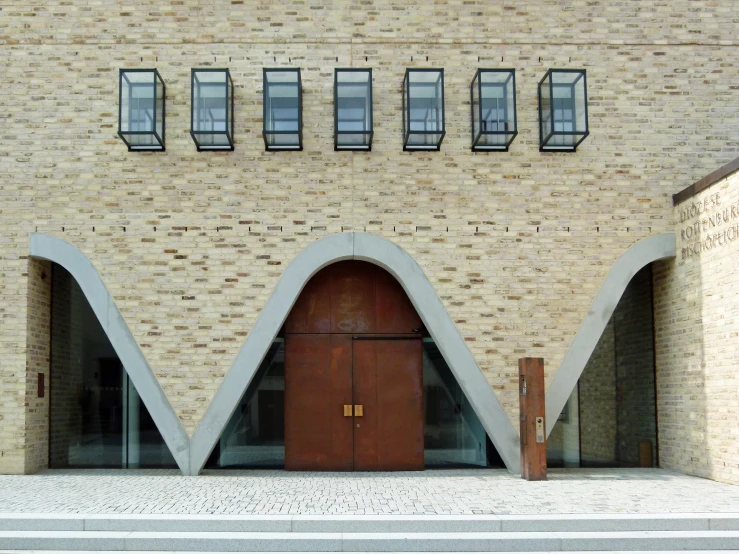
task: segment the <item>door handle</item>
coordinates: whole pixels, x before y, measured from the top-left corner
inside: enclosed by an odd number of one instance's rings
[[[344,405],[343,408],[343,415],[346,417],[350,417],[353,415],[352,406],[353,405]]]
[[[362,417],[363,415],[363,405],[354,405],[354,415],[357,417]]]

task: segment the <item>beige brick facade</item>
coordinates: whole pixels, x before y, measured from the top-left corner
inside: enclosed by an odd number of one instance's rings
[[[738,23],[732,1],[698,7],[686,0],[655,6],[636,1],[611,3],[534,1],[523,6],[485,1],[426,3],[400,1],[271,3],[258,1],[187,0],[170,4],[105,2],[50,2],[10,0],[0,10],[3,80],[0,93],[0,472],[33,471],[45,462],[25,445],[43,440],[42,406],[26,406],[43,354],[33,337],[46,308],[35,278],[42,267],[28,261],[29,232],[38,231],[64,238],[86,254],[99,272],[188,432],[192,433],[286,265],[306,246],[327,235],[353,229],[381,235],[400,245],[421,265],[513,422],[518,414],[517,358],[543,356],[549,381],[560,363],[611,265],[626,249],[644,237],[675,230],[671,195],[737,156]],[[587,69],[590,136],[573,154],[543,154],[538,151],[537,83],[549,67]],[[129,153],[118,137],[118,69],[157,67],[167,86],[166,153]],[[469,83],[479,67],[516,68],[519,134],[508,153],[471,153]],[[190,137],[190,67],[229,67],[235,86],[235,152],[198,154]],[[406,67],[444,67],[447,135],[439,153],[402,152],[400,87]],[[301,67],[303,86],[304,152],[266,153],[262,140],[262,67]],[[333,68],[373,67],[375,138],[372,153],[333,152]],[[667,450],[665,466],[739,482],[734,441],[734,470],[714,468],[705,448],[705,460],[682,460],[693,450],[661,431]],[[655,281],[666,284],[683,265],[697,261],[666,263]],[[711,448],[721,450],[718,419]],[[677,354],[662,348],[657,365]],[[669,369],[679,390],[681,368]],[[662,292],[660,307],[677,290]]]
[[[676,260],[657,264],[654,279],[657,368],[657,393],[660,439],[660,463],[664,467],[732,483],[739,482],[739,348],[739,285],[736,260],[739,253],[739,171],[723,179],[675,207],[677,246]]]

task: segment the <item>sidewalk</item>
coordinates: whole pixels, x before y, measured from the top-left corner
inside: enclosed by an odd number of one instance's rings
[[[590,514],[739,513],[739,487],[657,469],[551,469],[548,482],[527,482],[502,470],[431,470],[423,472],[383,473],[311,473],[276,471],[207,471],[199,477],[184,477],[174,470],[50,470],[31,476],[0,476],[0,513],[111,514],[180,514],[351,515],[374,514],[378,515],[571,514]]]

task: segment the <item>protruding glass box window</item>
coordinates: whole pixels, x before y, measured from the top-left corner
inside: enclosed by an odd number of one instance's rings
[[[444,93],[444,69],[407,69],[403,83],[403,120],[404,150],[439,150],[445,134]]]
[[[266,150],[302,150],[302,100],[301,77],[300,69],[263,69],[264,121],[263,136]]]
[[[165,86],[161,77],[156,69],[120,69],[119,98],[119,125],[118,134],[126,144],[130,151],[165,151]]]
[[[199,151],[208,150],[234,150],[233,130],[234,104],[233,83],[228,69],[191,69],[191,129],[190,133]]]
[[[515,71],[511,69],[479,69],[472,80],[471,87],[472,127],[472,151],[508,151],[509,146],[517,134],[516,102],[515,89]]]
[[[589,134],[587,109],[586,70],[564,69],[550,69],[539,83],[540,150],[541,151],[563,151],[574,152],[576,148]]]
[[[336,69],[334,90],[335,150],[358,150],[367,151],[371,150],[373,134],[372,107],[372,69]]]

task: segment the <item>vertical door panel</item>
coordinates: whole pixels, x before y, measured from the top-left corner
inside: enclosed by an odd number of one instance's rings
[[[378,451],[377,402],[377,341],[371,340],[354,340],[353,345],[353,367],[354,401],[355,406],[362,405],[363,416],[354,418],[354,469],[358,471],[370,471],[379,469]]]
[[[353,417],[344,417],[344,405],[352,404],[352,340],[351,335],[332,334],[331,339],[331,362],[332,384],[331,396],[332,410],[332,466],[333,470],[349,471],[353,470]],[[321,392],[320,396],[324,396]]]
[[[351,403],[351,339],[347,336],[288,334],[285,339],[285,467],[289,470],[352,470],[351,419],[343,417],[343,405]]]
[[[424,469],[423,444],[423,393],[421,339],[416,339],[402,340],[354,340],[354,390],[355,404],[363,405],[364,417],[355,417],[354,438],[354,470],[420,470]]]
[[[377,366],[377,394],[378,470],[424,470],[423,399],[422,362],[422,343],[420,339],[378,341]]]

